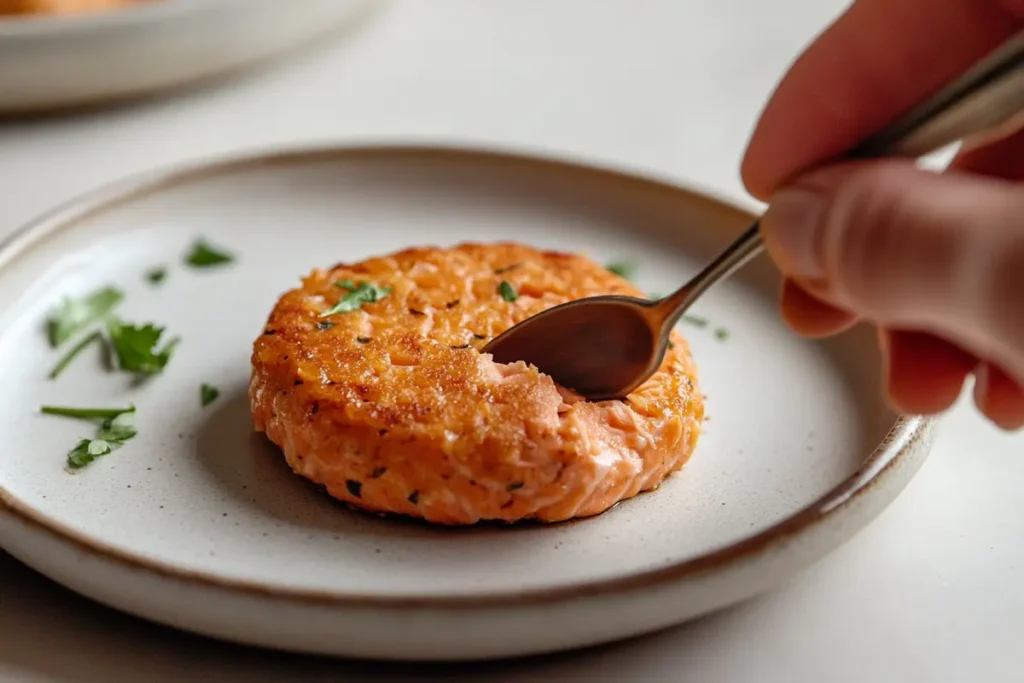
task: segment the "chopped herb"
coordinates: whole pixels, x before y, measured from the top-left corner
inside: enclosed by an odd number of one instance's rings
[[[365,344],[371,342],[373,338],[362,336],[356,337],[356,341],[361,344]]]
[[[126,422],[118,423],[125,415],[104,422],[95,439],[82,438],[68,454],[68,467],[74,470],[78,470],[89,465],[98,457],[108,455],[120,448],[129,439],[134,437],[138,433],[132,425]]]
[[[518,268],[522,266],[521,262],[516,263],[494,270],[495,274],[503,274]]]
[[[126,408],[84,408],[64,407],[44,405],[40,408],[43,414],[87,420],[111,420],[125,414],[135,413],[135,405],[130,405]]]
[[[199,239],[193,245],[185,260],[188,265],[198,268],[217,266],[233,262],[234,256],[221,249],[214,246],[203,239]]]
[[[219,390],[215,387],[209,384],[203,383],[200,389],[201,406],[205,407],[216,401],[220,394]]]
[[[104,421],[96,438],[102,440],[112,443],[120,443],[136,436],[137,432],[132,413],[121,413],[123,414],[108,419]]]
[[[346,480],[346,488],[351,495],[357,498],[361,498],[361,491],[362,483],[358,481],[354,480]]]
[[[502,280],[498,287],[498,292],[506,302],[514,302],[518,299],[518,295],[515,289],[508,281]]]
[[[386,467],[377,467],[372,470],[370,477],[375,479],[381,477],[386,471]]]
[[[330,321],[321,321],[317,323],[317,328],[321,330],[326,330],[331,328],[336,325]]]
[[[675,345],[672,341],[668,342],[667,348],[672,351],[675,347]]]
[[[149,324],[139,326],[123,323],[117,320],[110,320],[108,324],[108,332],[113,350],[118,362],[118,368],[124,371],[142,374],[157,374],[165,368],[174,349],[180,340],[174,337],[157,351],[157,347],[165,328]]]
[[[92,421],[102,420],[95,439],[80,439],[67,455],[68,466],[72,469],[80,469],[91,463],[98,457],[108,454],[121,446],[128,440],[136,436],[137,432],[133,422],[134,405],[127,408],[107,408],[95,409],[43,406],[40,410],[45,414],[54,415]]]
[[[637,265],[632,262],[614,262],[606,265],[606,269],[615,274],[626,279],[632,279],[638,269]]]
[[[709,323],[707,319],[697,316],[687,314],[682,316],[682,321],[692,325],[696,327],[703,328],[707,327]]]
[[[418,504],[419,498],[419,491],[413,491],[407,498],[408,502],[414,505]]]
[[[99,439],[95,439],[88,442],[87,453],[91,456],[103,455],[108,454],[111,450],[111,444],[105,440]]]
[[[89,325],[101,319],[112,311],[123,299],[123,293],[119,290],[108,287],[92,293],[83,298],[77,299],[65,298],[61,303],[48,317],[48,334],[51,347],[56,348]]]
[[[524,486],[524,482],[516,481],[517,482],[512,482],[507,485],[507,491],[511,492],[520,489]]]
[[[145,278],[151,284],[156,285],[160,284],[166,279],[168,270],[164,267],[157,267],[147,271]]]
[[[715,335],[718,340],[723,341],[727,340],[729,336],[729,331],[723,328],[719,328],[715,330]]]
[[[86,349],[91,344],[98,342],[102,343],[103,337],[99,331],[95,331],[83,339],[66,353],[64,357],[56,364],[49,374],[49,379],[56,379],[80,353]]]
[[[104,441],[97,440],[81,439],[72,450],[68,451],[67,458],[68,466],[73,469],[79,469],[84,467],[93,462],[99,456],[108,454],[112,451],[110,444]]]
[[[378,302],[384,298],[392,291],[392,287],[382,287],[372,283],[366,282],[356,285],[350,280],[333,283],[338,287],[349,290],[331,309],[320,315],[326,317],[339,313],[351,312],[360,309],[364,304]]]

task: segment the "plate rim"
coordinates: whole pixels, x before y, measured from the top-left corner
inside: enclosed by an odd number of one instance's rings
[[[393,608],[414,606],[455,609],[546,604],[584,597],[619,594],[662,586],[725,568],[770,551],[791,538],[829,521],[887,478],[888,473],[922,447],[936,422],[935,418],[900,415],[882,441],[849,477],[804,507],[762,531],[666,566],[608,579],[584,580],[562,586],[535,588],[478,595],[455,594],[428,596],[388,595],[279,586],[260,581],[222,577],[203,570],[188,569],[118,547],[69,528],[64,523],[33,508],[0,485],[0,515],[5,514],[64,543],[128,569],[235,594],[333,606]],[[704,204],[707,208],[754,221],[753,212],[717,193],[650,174],[544,153],[522,152],[471,145],[392,144],[287,146],[287,147],[200,160],[130,175],[68,200],[22,226],[0,242],[0,269],[19,256],[24,250],[105,210],[190,182],[256,168],[334,160],[340,162],[379,159],[435,160],[517,166],[630,186]]]
[[[217,0],[216,4],[203,0],[154,0],[115,8],[70,15],[34,14],[5,16],[0,19],[0,39],[50,35],[58,33],[63,34],[128,28],[157,21],[175,19],[204,11],[229,8],[233,5],[244,5],[252,0]]]

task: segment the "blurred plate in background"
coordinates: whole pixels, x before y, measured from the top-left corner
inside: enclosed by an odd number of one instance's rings
[[[281,53],[335,29],[366,11],[376,0],[153,0],[125,8],[66,16],[31,15],[0,18],[0,114],[37,113],[63,108],[99,104],[151,94],[225,73]]]

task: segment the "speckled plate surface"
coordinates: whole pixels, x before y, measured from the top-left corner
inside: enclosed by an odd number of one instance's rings
[[[686,278],[749,223],[748,213],[703,195],[644,179],[560,162],[464,150],[371,148],[298,151],[134,178],[71,203],[24,230],[0,251],[0,428],[0,546],[43,573],[96,600],[156,621],[235,641],[308,652],[383,658],[450,659],[517,655],[595,644],[665,627],[772,588],[842,543],[880,512],[904,486],[927,455],[932,423],[894,415],[879,398],[879,359],[869,330],[858,330],[825,344],[799,340],[785,329],[774,310],[778,275],[762,261],[708,294],[694,312],[708,323],[685,328],[700,370],[709,419],[693,460],[657,492],[640,496],[595,519],[561,525],[452,530],[368,517],[340,507],[290,473],[277,450],[251,430],[246,395],[251,345],[276,297],[312,268],[419,244],[508,239],[640,264],[635,280],[648,291],[664,291]],[[105,370],[95,348],[54,382],[45,377],[56,358],[41,330],[47,312],[60,298],[107,284],[125,288],[124,318],[160,322],[184,340],[164,374],[141,387]],[[64,471],[65,453],[87,428],[76,422],[37,414],[44,402],[90,406],[136,403],[140,436],[76,475]],[[197,236],[236,252],[238,261],[220,269],[194,270],[182,266],[182,256]],[[221,387],[220,399],[203,409],[198,390],[204,381]],[[146,283],[146,270],[168,265],[168,279],[157,288]]]

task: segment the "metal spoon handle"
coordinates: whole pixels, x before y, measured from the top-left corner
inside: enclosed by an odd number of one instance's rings
[[[996,137],[1008,134],[1024,123],[1024,32],[1022,31],[961,76],[848,152],[844,157],[850,159],[886,156],[918,157],[969,137],[988,132]],[[691,304],[715,282],[730,275],[762,252],[764,248],[759,229],[759,222],[755,222],[727,249],[688,283],[664,299],[657,307],[667,312],[665,324],[674,325]]]

